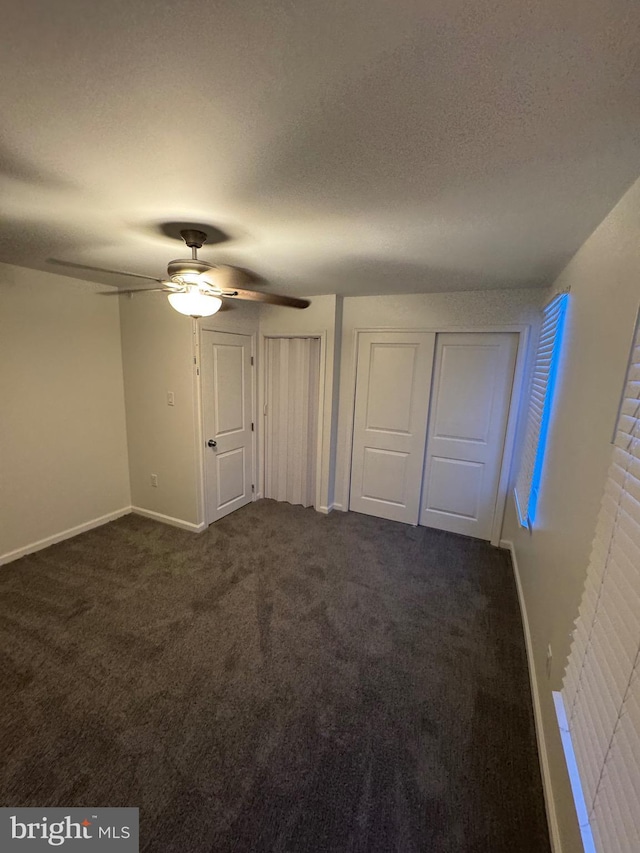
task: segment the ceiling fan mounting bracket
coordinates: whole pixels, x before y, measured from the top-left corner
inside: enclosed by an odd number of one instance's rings
[[[199,249],[206,242],[207,236],[205,232],[194,229],[185,229],[180,231],[180,234],[188,247]]]

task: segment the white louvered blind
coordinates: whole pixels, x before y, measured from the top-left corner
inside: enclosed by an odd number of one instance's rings
[[[543,460],[545,440],[561,341],[561,334],[568,296],[566,293],[557,296],[544,308],[541,331],[537,347],[527,417],[525,437],[515,489],[516,502],[521,524],[530,527],[534,519]]]
[[[640,850],[640,331],[637,323],[614,442],[613,454],[597,524],[583,597],[563,686],[562,694],[583,791],[587,814],[598,853],[636,853]]]

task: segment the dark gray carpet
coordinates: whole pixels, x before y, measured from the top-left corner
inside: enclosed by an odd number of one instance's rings
[[[140,806],[143,852],[219,853],[335,851],[390,853],[549,853],[522,633],[508,554],[479,541],[349,513],[321,516],[312,510],[263,500],[240,510],[197,536],[131,515],[0,569],[0,804],[15,806]]]

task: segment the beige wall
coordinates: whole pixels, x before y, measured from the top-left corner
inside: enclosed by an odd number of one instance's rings
[[[130,503],[118,307],[118,299],[96,296],[103,287],[58,275],[0,264],[0,386],[2,398],[0,426],[0,557],[127,508]]]
[[[635,184],[571,261],[553,287],[571,287],[564,344],[534,532],[530,533],[518,525],[512,499],[509,503],[503,536],[514,542],[533,645],[555,801],[564,853],[581,850],[551,697],[551,689],[559,689],[584,582],[597,515],[611,453],[610,443],[640,297],[640,181]],[[548,643],[554,650],[551,680],[545,675],[545,656]]]
[[[198,524],[194,403],[193,321],[172,309],[163,294],[152,293],[119,298],[120,308],[126,413],[132,505],[192,525]],[[167,406],[167,394],[170,390],[174,393],[175,406]],[[158,476],[158,488],[151,485],[151,474]]]
[[[443,330],[459,328],[469,329],[516,325],[525,325],[537,330],[540,310],[543,300],[543,292],[538,289],[522,289],[390,296],[350,297],[344,299],[343,307],[340,382],[340,401],[337,434],[335,487],[335,503],[338,508],[347,509],[350,471],[351,430],[353,418],[355,382],[355,346],[356,330],[386,328]]]

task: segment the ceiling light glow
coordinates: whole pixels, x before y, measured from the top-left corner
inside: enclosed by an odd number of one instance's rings
[[[168,294],[168,301],[175,310],[182,314],[196,318],[213,315],[219,310],[222,304],[222,300],[216,296],[210,296],[203,293],[195,286],[191,286],[184,292]]]
[[[198,272],[185,272],[179,274],[172,277],[173,281],[180,284],[192,284],[196,285],[199,283],[200,275]]]

